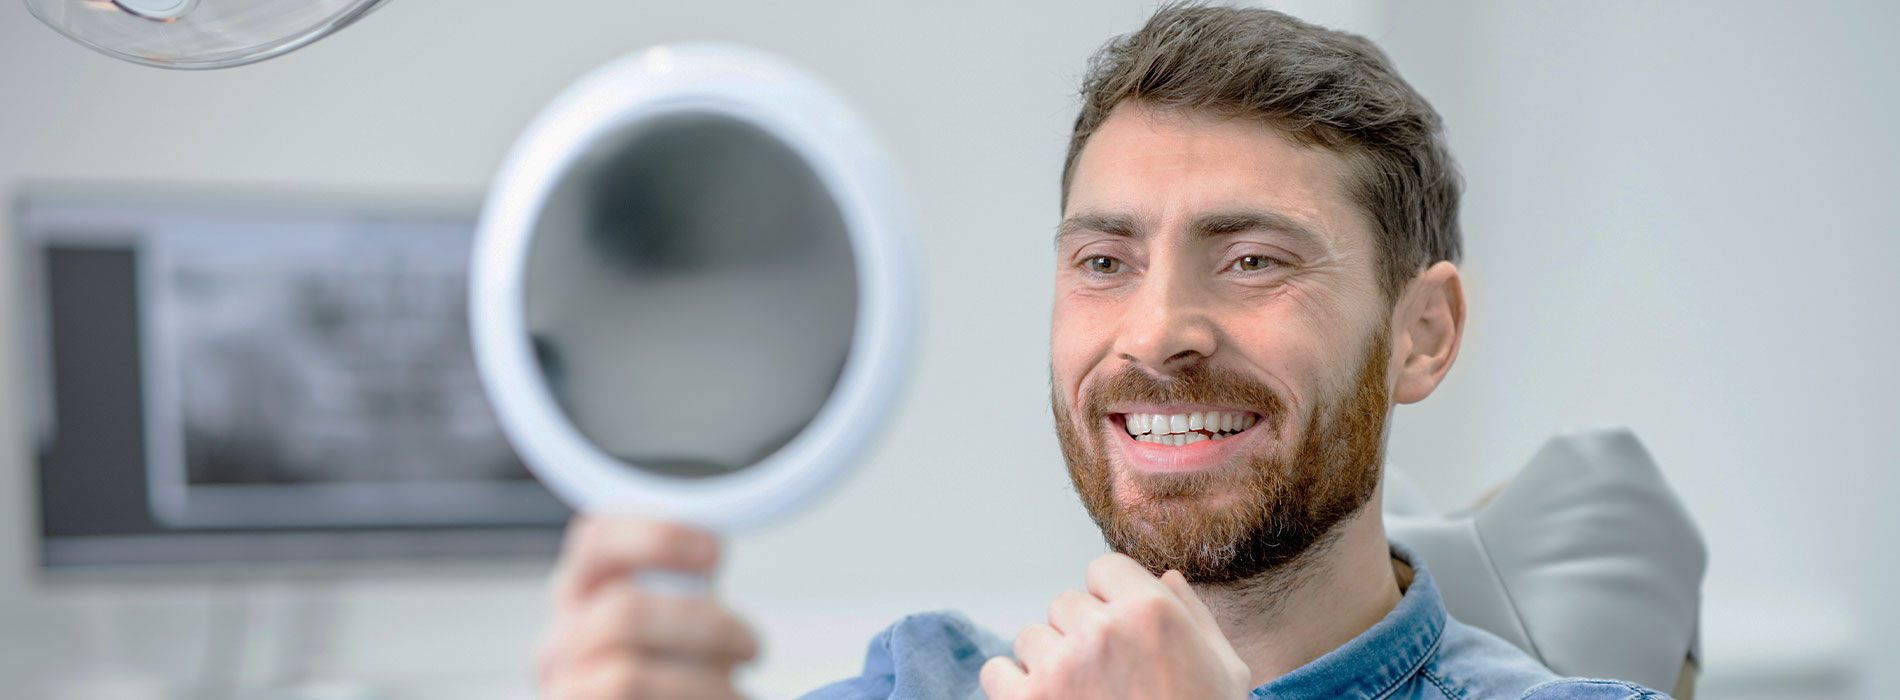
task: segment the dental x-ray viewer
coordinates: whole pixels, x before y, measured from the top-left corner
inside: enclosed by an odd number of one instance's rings
[[[1135,32],[1112,40],[1091,59],[1063,173],[1051,328],[1053,413],[1069,476],[1112,550],[1077,575],[1084,586],[1053,599],[1046,622],[1029,625],[1009,643],[954,615],[913,615],[881,633],[862,674],[813,691],[814,698],[1241,698],[1647,698],[1661,695],[1630,682],[1562,678],[1507,641],[1449,617],[1431,573],[1414,550],[1389,541],[1381,512],[1385,436],[1394,405],[1425,400],[1451,370],[1465,323],[1457,210],[1461,187],[1437,114],[1366,38],[1315,27],[1270,10],[1167,5]],[[554,581],[554,624],[538,662],[544,698],[736,698],[731,672],[760,651],[747,625],[713,597],[661,595],[628,577],[643,568],[709,573],[720,556],[717,536],[667,518],[588,515],[575,520]],[[580,431],[601,438],[629,426],[618,415],[589,426],[587,390],[613,396],[672,377],[626,377],[627,385],[578,386],[588,360],[561,337],[630,333],[667,311],[660,302],[615,306],[607,295],[725,294],[756,301],[766,293],[722,283],[722,241],[662,241],[641,237],[595,244],[594,262],[560,268],[582,296],[540,315],[533,293],[509,351],[559,366]],[[629,431],[616,456],[669,465],[667,479],[725,479],[796,427],[796,419],[716,456],[680,457],[680,446]],[[605,179],[661,187],[637,160],[595,164]],[[860,331],[872,301],[859,259],[857,296],[841,286],[811,290],[810,298],[857,299]],[[844,353],[840,387],[851,379],[859,345],[810,348],[810,371]],[[798,234],[824,230],[838,213],[788,204]],[[572,206],[560,214],[606,221],[662,215]],[[652,279],[589,279],[610,264],[630,265]],[[822,310],[788,302],[770,308],[840,326]],[[641,260],[659,260],[707,275],[689,281]],[[780,386],[789,405],[824,387]],[[726,342],[723,328],[693,328],[710,343]]]

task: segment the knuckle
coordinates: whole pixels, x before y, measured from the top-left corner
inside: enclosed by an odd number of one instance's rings
[[[1105,607],[1095,609],[1085,609],[1073,615],[1067,622],[1070,627],[1065,629],[1065,634],[1072,637],[1085,638],[1098,636],[1109,627],[1113,619],[1112,615]]]
[[[992,700],[1017,700],[1022,697],[1019,686],[1010,682],[1010,678],[1019,672],[1017,662],[1005,656],[995,656],[988,659],[980,668],[978,681],[984,696]]]
[[[1049,611],[1051,618],[1064,614],[1084,609],[1088,600],[1093,596],[1083,591],[1073,589],[1064,592],[1056,597],[1051,603]]]
[[[1029,644],[1030,628],[1024,628],[1016,637],[1012,645],[1012,653],[1017,659],[1021,659],[1025,657],[1029,648]]]
[[[1072,599],[1071,594],[1074,591],[1065,591],[1053,599],[1049,605],[1046,612],[1048,619],[1053,620],[1063,616],[1064,612],[1072,607]]]
[[[979,684],[986,696],[992,700],[1003,700],[1009,697],[1005,692],[999,681],[1003,670],[1000,664],[1009,663],[1001,656],[989,658],[981,667],[979,673]]]
[[[1167,600],[1157,595],[1143,595],[1126,600],[1126,614],[1132,621],[1148,625],[1164,622],[1171,617],[1172,607]]]

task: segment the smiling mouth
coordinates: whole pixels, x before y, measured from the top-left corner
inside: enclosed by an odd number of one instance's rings
[[[1157,414],[1135,413],[1119,414],[1123,427],[1132,438],[1139,442],[1170,446],[1180,446],[1203,441],[1225,439],[1251,428],[1258,420],[1257,413],[1210,411],[1172,414]]]

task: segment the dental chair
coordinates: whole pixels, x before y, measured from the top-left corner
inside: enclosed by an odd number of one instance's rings
[[[1646,451],[1628,429],[1566,433],[1550,439],[1521,471],[1467,510],[1440,516],[1427,513],[1415,483],[1393,468],[1386,475],[1385,520],[1389,538],[1410,546],[1425,559],[1451,616],[1504,638],[1564,676],[1618,678],[1669,692],[1679,700],[1691,700],[1697,671],[1699,593],[1708,555],[1698,530]]]

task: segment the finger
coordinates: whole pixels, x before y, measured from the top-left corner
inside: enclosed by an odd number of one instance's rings
[[[1106,602],[1112,602],[1122,599],[1154,594],[1163,590],[1155,576],[1128,556],[1117,553],[1110,553],[1101,556],[1092,561],[1087,570],[1086,579],[1088,591]]]
[[[1007,700],[1020,696],[1030,680],[1022,667],[1006,656],[997,656],[989,659],[980,669],[979,682],[985,696],[991,700]]]
[[[585,610],[568,640],[561,643],[575,656],[645,652],[702,659],[727,664],[742,663],[756,657],[758,646],[757,638],[744,623],[724,609],[715,599],[704,597],[684,598],[652,594],[629,586],[617,586],[597,595]]]
[[[1169,569],[1160,579],[1163,585],[1173,592],[1186,606],[1198,624],[1208,630],[1219,630],[1219,626],[1210,609],[1200,598],[1192,586],[1178,570]]]
[[[557,615],[575,608],[604,582],[624,578],[633,570],[641,568],[660,568],[692,573],[710,573],[718,561],[719,541],[712,534],[677,523],[627,516],[580,516],[572,519],[566,534],[560,564],[556,571],[552,588]]]
[[[739,700],[742,696],[732,687],[730,669],[668,659],[643,659],[638,662],[604,663],[566,670],[544,686],[544,700],[634,700],[642,698],[657,698],[687,700]]]
[[[1085,629],[1095,628],[1106,622],[1108,611],[1106,604],[1094,595],[1085,591],[1077,590],[1069,590],[1057,596],[1049,606],[1048,615],[1049,624],[1057,631],[1063,634],[1073,634]]]
[[[1022,668],[1030,672],[1045,668],[1045,664],[1061,642],[1062,635],[1048,624],[1036,623],[1025,627],[1018,635],[1014,643],[1013,650],[1016,662]]]

